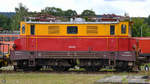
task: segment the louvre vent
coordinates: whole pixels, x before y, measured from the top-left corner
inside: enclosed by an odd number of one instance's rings
[[[59,27],[57,26],[49,26],[48,29],[48,34],[58,34],[59,32]]]
[[[97,34],[98,33],[98,29],[97,26],[87,26],[87,34]]]

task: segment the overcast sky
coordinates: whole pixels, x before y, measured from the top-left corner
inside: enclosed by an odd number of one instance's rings
[[[96,12],[96,14],[110,14],[114,13],[118,15],[124,15],[124,13],[128,13],[130,15],[128,16],[136,17],[140,16],[141,17],[146,17],[150,15],[150,0],[1,0],[0,5],[0,12],[14,12],[15,7],[18,7],[18,4],[21,3],[26,6],[29,10],[30,11],[41,11],[39,10],[43,9],[48,6],[50,7],[55,6],[53,7],[58,7],[64,10],[71,9],[75,10],[80,14],[83,10],[88,9],[92,10]]]

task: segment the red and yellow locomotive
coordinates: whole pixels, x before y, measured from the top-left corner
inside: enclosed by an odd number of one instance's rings
[[[73,67],[78,66],[81,68],[83,68],[88,71],[97,71],[106,66],[112,66],[118,70],[132,70],[132,68],[136,65],[137,57],[139,56],[138,52],[139,52],[138,42],[139,42],[138,38],[132,38],[131,35],[131,25],[129,21],[120,21],[116,20],[118,21],[112,21],[90,22],[34,22],[30,21],[26,22],[21,22],[20,35],[20,39],[15,40],[14,43],[14,50],[11,51],[11,55],[10,58],[15,66],[15,69],[39,69],[43,66],[50,66],[53,70],[58,71],[66,71]],[[149,51],[146,52],[150,53]]]

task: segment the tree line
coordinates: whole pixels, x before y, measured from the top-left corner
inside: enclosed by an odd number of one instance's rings
[[[21,21],[25,20],[24,19],[24,17],[34,16],[33,15],[34,13],[38,13],[36,11],[34,12],[29,12],[28,9],[29,8],[27,8],[21,3],[20,3],[18,8],[15,8],[15,10],[16,14],[11,17],[8,17],[0,14],[0,27],[13,31],[15,30],[19,30],[20,25],[19,27],[20,20]],[[132,36],[136,37],[145,36],[150,36],[150,16],[146,18],[137,17],[135,18],[131,18],[132,22],[133,20],[132,31]],[[46,8],[42,9],[40,13],[45,14],[49,14],[55,16],[68,18],[73,17],[78,15],[76,11],[71,9],[65,10],[60,9],[62,8],[50,7],[44,7]],[[86,9],[88,10],[83,10],[83,12],[79,15],[83,18],[88,19],[86,18],[91,17],[96,16],[95,12],[92,10],[90,10]]]
[[[13,30],[17,30],[19,29],[19,25],[20,21],[23,21],[24,19],[24,17],[34,16],[32,15],[38,12],[34,11],[36,12],[29,12],[28,9],[29,8],[27,8],[21,3],[20,3],[18,8],[15,8],[15,10],[16,14],[10,18],[6,16],[2,15],[0,15],[0,27],[2,27],[6,29]],[[40,13],[45,14],[47,14],[52,15],[58,17],[56,16],[61,17],[69,18],[75,16],[76,16],[78,15],[76,11],[74,10],[69,9],[67,10],[62,10],[61,8],[51,7],[47,7],[43,9],[42,9]],[[94,11],[90,10],[84,10],[81,14],[82,18],[83,17],[95,16],[96,15]]]

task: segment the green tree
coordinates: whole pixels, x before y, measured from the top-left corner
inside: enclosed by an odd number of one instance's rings
[[[20,22],[24,20],[25,19],[23,18],[28,16],[28,8],[27,8],[21,3],[19,3],[19,7],[17,8],[15,8],[16,13],[17,14],[13,16],[11,22],[11,26],[12,30],[18,30],[19,28]]]
[[[40,11],[43,13],[45,13],[50,14],[56,16],[64,16],[64,11],[63,13],[62,9],[53,7],[47,7],[44,9]]]
[[[6,17],[8,16],[0,15],[0,27],[4,28],[5,29],[9,29],[10,27],[10,18]]]
[[[95,12],[91,10],[84,10],[81,14],[82,17],[87,21],[93,21],[89,18],[92,17],[96,16]]]
[[[64,13],[66,17],[70,17],[77,16],[77,12],[74,10],[68,9],[70,10],[65,11]]]
[[[86,16],[95,16],[96,15],[94,11],[90,10],[84,10],[81,14],[81,16],[85,17]]]
[[[147,19],[146,17],[146,21],[150,27],[150,14]]]
[[[134,23],[132,27],[132,36],[135,37],[140,37],[141,35],[141,30],[142,32],[142,36],[150,36],[150,28],[147,23],[144,22],[144,18],[134,18],[132,19]]]

